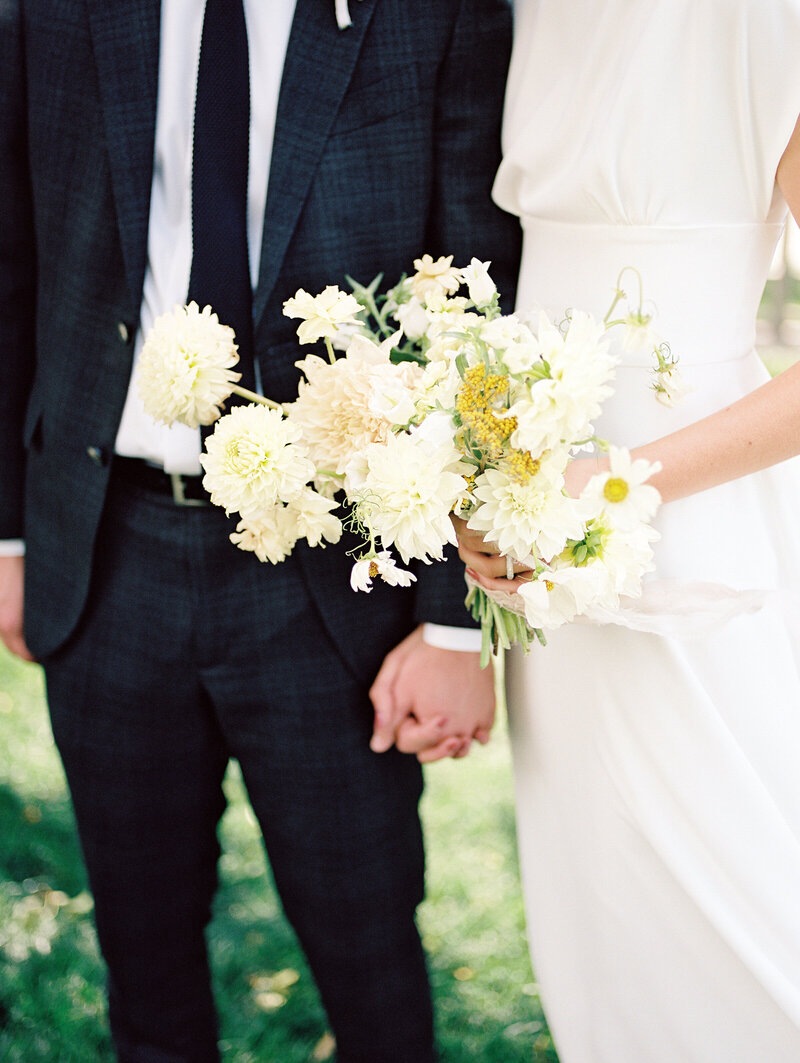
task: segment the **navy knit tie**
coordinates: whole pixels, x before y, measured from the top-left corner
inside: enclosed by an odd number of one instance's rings
[[[209,303],[221,322],[234,328],[239,352],[238,371],[242,372],[241,386],[255,389],[253,348],[252,297],[247,238],[247,199],[250,111],[248,41],[242,0],[206,0],[196,93],[192,169],[192,231],[193,253],[188,296],[202,308]]]

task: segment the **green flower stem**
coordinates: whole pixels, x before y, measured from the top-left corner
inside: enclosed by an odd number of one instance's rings
[[[328,355],[329,361],[331,364],[335,364],[336,358],[330,338],[327,335],[324,339]]]
[[[277,410],[283,411],[283,405],[277,402],[259,394],[237,385],[233,385],[232,393],[256,403],[265,405]]]
[[[534,636],[541,645],[546,645],[546,639],[542,629],[531,629],[523,617],[504,608],[490,598],[480,587],[473,585],[470,589],[464,602],[473,617],[481,626],[481,649],[480,664],[481,668],[486,667],[492,658],[497,658],[514,644],[519,644],[527,654]]]

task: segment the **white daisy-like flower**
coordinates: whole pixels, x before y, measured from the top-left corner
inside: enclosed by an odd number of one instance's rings
[[[407,423],[412,412],[414,391],[422,377],[422,368],[416,363],[406,362],[395,365],[390,360],[390,351],[396,340],[397,334],[378,345],[362,336],[354,337],[345,356],[331,363],[313,354],[296,363],[307,379],[300,382],[297,400],[287,407],[293,420],[301,429],[316,467],[340,475],[345,474],[353,460],[371,443],[384,441],[391,433],[394,423]]]
[[[335,285],[329,285],[316,297],[301,289],[283,303],[283,315],[292,318],[301,318],[302,322],[296,331],[301,344],[311,343],[323,338],[332,339],[341,328],[352,324],[362,309],[357,299],[351,294],[343,292]]]
[[[409,571],[399,568],[388,551],[384,550],[356,561],[351,571],[350,582],[353,590],[369,593],[372,588],[372,580],[379,576],[385,582],[391,585],[405,587],[416,581],[416,576]]]
[[[172,311],[161,315],[156,319],[145,340],[136,368],[138,390],[146,411],[155,421],[169,425],[178,422],[193,428],[210,424],[218,418],[222,404],[230,395],[241,374],[231,369],[239,361],[233,329],[221,323],[208,305],[201,312],[196,302],[184,307],[176,306]]]
[[[489,273],[490,262],[482,262],[474,256],[469,265],[461,270],[462,281],[467,284],[470,298],[477,308],[482,309],[490,305],[497,294],[497,289]]]
[[[239,521],[236,531],[230,535],[230,541],[242,550],[254,552],[260,561],[278,564],[290,555],[298,537],[295,516],[281,503],[264,512],[257,518]]]
[[[308,447],[303,442],[300,428],[279,412],[260,405],[237,406],[219,421],[213,433],[206,441],[206,452],[199,457],[205,472],[203,484],[214,503],[223,507],[229,513],[237,511],[246,519],[255,518],[269,511],[278,502],[288,502],[297,497],[304,486],[315,474],[314,464],[308,459]]]
[[[569,539],[582,538],[584,528],[582,516],[585,505],[563,494],[563,475],[545,462],[537,473],[522,483],[498,469],[488,469],[477,478],[472,493],[474,498],[482,503],[469,517],[468,528],[484,533],[484,541],[497,544],[500,553],[522,562],[532,554],[547,560],[561,552]]]
[[[337,502],[318,493],[310,487],[304,487],[295,499],[289,502],[286,507],[294,521],[297,538],[305,538],[312,548],[323,544],[323,540],[334,544],[338,542],[342,533],[342,522],[332,511],[337,508]]]
[[[657,489],[645,481],[661,469],[661,463],[651,463],[643,459],[632,460],[629,450],[611,445],[609,449],[609,470],[592,478],[585,487],[581,497],[594,506],[597,512],[604,512],[616,527],[633,527],[643,522],[651,521],[660,505],[661,497]]]
[[[439,294],[447,295],[456,292],[460,286],[460,271],[452,266],[453,255],[441,257],[434,261],[430,255],[426,254],[419,259],[414,260],[414,265],[416,272],[411,278],[411,285],[413,293],[421,302],[425,303],[429,302],[430,297]]]
[[[366,469],[361,489],[353,500],[363,524],[386,546],[395,545],[405,563],[412,557],[425,561],[442,559],[444,544],[457,542],[449,513],[465,491],[466,483],[459,453],[451,443],[437,447],[413,434],[399,433],[388,438],[384,444],[369,444],[364,453]]]

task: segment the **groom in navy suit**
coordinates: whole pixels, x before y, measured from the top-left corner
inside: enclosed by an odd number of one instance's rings
[[[347,546],[297,550],[280,566],[263,565],[228,543],[229,523],[201,491],[195,433],[163,432],[143,420],[129,381],[148,323],[191,293],[216,304],[204,284],[239,285],[230,305],[246,309],[236,334],[263,391],[278,401],[294,397],[301,353],[281,303],[301,286],[313,292],[348,275],[367,282],[380,271],[393,284],[422,252],[489,259],[499,288],[512,298],[519,244],[517,226],[490,203],[510,34],[510,13],[504,0],[350,0],[351,27],[342,30],[347,5],[333,0],[245,1],[185,0],[8,0],[0,6],[0,589],[0,633],[10,650],[44,664],[54,733],[67,772],[95,901],[99,940],[108,966],[111,1031],[122,1063],[217,1063],[217,1037],[204,937],[215,887],[222,778],[230,756],[239,760],[283,903],[306,951],[337,1039],[340,1063],[428,1063],[434,1056],[428,983],[414,915],[423,892],[423,856],[417,808],[422,783],[417,759],[394,750],[371,752],[372,684],[377,709],[408,707],[409,747],[451,752],[492,724],[491,684],[473,653],[441,647],[465,621],[460,565],[420,568],[414,589],[380,588],[357,598],[349,588]],[[192,141],[220,148],[213,160],[192,158]],[[201,98],[232,109],[201,118]]]

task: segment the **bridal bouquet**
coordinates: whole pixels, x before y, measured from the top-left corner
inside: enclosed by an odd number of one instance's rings
[[[369,591],[374,579],[407,586],[417,577],[397,563],[441,561],[446,545],[457,543],[451,514],[459,515],[509,559],[530,571],[517,596],[504,596],[502,604],[473,585],[466,602],[482,626],[484,660],[493,647],[522,643],[578,616],[615,608],[621,597],[639,594],[642,575],[652,567],[652,519],[660,499],[646,480],[656,467],[630,458],[627,452],[610,446],[610,471],[593,478],[577,500],[564,491],[564,470],[576,450],[598,442],[591,427],[609,393],[616,361],[609,351],[607,325],[575,311],[557,326],[541,313],[533,322],[500,313],[496,289],[485,264],[475,259],[464,269],[426,255],[414,262],[416,272],[382,294],[378,278],[368,287],[350,281],[350,294],[331,285],[315,297],[301,290],[283,305],[286,316],[298,319],[300,344],[324,342],[327,357],[313,353],[296,362],[303,374],[296,400],[281,407],[236,386],[234,337],[210,310],[191,305],[158,319],[139,362],[140,390],[148,412],[158,420],[196,425],[218,421],[201,460],[211,501],[241,517],[231,541],[273,564],[287,556],[300,537],[314,546],[339,540],[343,525],[334,511],[341,495],[349,508],[348,524],[362,537],[350,577],[353,589]],[[235,392],[251,401],[220,417],[220,406]]]

